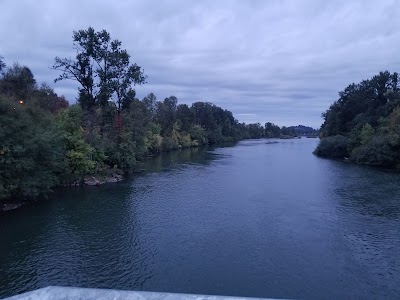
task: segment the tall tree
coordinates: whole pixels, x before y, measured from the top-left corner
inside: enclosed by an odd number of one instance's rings
[[[76,51],[75,59],[56,57],[52,68],[61,72],[60,76],[54,82],[66,79],[76,80],[80,85],[79,90],[79,102],[83,108],[92,108],[97,105],[104,106],[109,100],[113,100],[117,105],[119,111],[125,102],[133,99],[135,95],[134,85],[145,83],[146,77],[143,73],[143,70],[136,64],[130,64],[130,56],[127,51],[121,48],[121,42],[117,40],[112,40],[109,33],[105,30],[96,32],[91,26],[86,30],[73,31],[73,44]]]
[[[154,118],[156,112],[157,106],[157,100],[156,96],[152,93],[151,93],[144,97],[142,101],[144,105],[146,117],[150,120],[153,118]]]
[[[173,127],[174,124],[176,120],[177,99],[175,96],[171,96],[167,98],[165,98],[163,102],[158,102],[157,104],[156,117],[157,122],[161,125],[162,130],[162,134],[170,135],[172,131]]]
[[[177,118],[182,124],[181,128],[182,128],[183,131],[188,131],[193,122],[194,117],[193,114],[192,109],[191,111],[187,104],[179,104],[177,107]]]

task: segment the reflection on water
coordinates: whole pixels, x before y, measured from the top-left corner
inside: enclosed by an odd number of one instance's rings
[[[400,284],[400,195],[399,174],[315,157],[311,153],[318,141],[313,139],[277,140],[270,144],[271,140],[256,140],[242,142],[233,147],[191,149],[168,153],[144,162],[147,171],[123,182],[101,186],[60,190],[51,199],[10,213],[0,218],[0,296],[6,296],[49,285],[68,285],[90,287],[284,298],[400,298]]]

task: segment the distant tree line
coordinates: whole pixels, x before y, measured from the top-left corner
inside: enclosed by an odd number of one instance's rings
[[[47,194],[53,186],[80,183],[85,176],[104,176],[114,173],[128,173],[140,168],[140,162],[147,156],[153,156],[161,152],[253,138],[290,136],[315,133],[312,129],[305,127],[281,127],[267,122],[264,127],[260,123],[246,125],[237,121],[231,112],[208,102],[196,102],[191,105],[179,104],[175,96],[168,97],[159,102],[152,92],[141,100],[136,97],[134,86],[146,83],[146,78],[141,67],[130,63],[130,56],[118,40],[112,40],[108,32],[104,31],[97,32],[91,27],[73,33],[73,42],[76,55],[73,59],[56,57],[53,68],[61,73],[55,81],[68,79],[76,81],[79,85],[77,103],[72,105],[62,96],[57,95],[47,84],[38,85],[31,71],[28,67],[17,64],[7,67],[0,56],[0,202],[11,199],[30,199]]]
[[[399,74],[386,71],[380,73],[368,80],[364,80],[357,84],[352,84],[339,93],[339,99],[333,103],[327,111],[323,114],[324,122],[320,130],[322,138],[314,153],[319,156],[335,158],[348,158],[355,163],[399,169],[400,167],[400,103]]]
[[[312,127],[308,127],[303,125],[284,127],[286,126],[280,127],[272,123],[268,122],[265,125],[264,137],[269,138],[289,138],[302,136],[311,137],[318,137],[319,133],[319,130],[313,129]]]

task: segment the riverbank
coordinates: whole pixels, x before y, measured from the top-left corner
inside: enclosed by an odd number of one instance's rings
[[[98,174],[88,175],[83,177],[79,180],[71,183],[66,183],[59,185],[54,186],[53,190],[61,188],[69,187],[73,188],[82,187],[92,187],[101,186],[107,184],[120,182],[126,179],[130,175],[135,174],[139,174],[147,170],[143,166],[143,162],[139,162],[137,166],[129,173],[125,173],[119,169],[114,170],[109,167],[106,168],[106,172],[102,174]],[[36,198],[16,199],[4,200],[0,205],[0,213],[5,213],[16,210],[32,203],[37,203],[48,197],[41,196]],[[162,155],[167,153],[171,153],[183,151],[198,148],[203,148],[211,145],[204,145],[202,146],[195,146],[182,149],[182,148],[170,150],[171,151],[161,151],[155,154],[151,154],[144,156],[144,161],[150,161],[156,159]],[[235,142],[215,144],[216,147],[231,146],[235,145],[238,141]]]
[[[267,296],[283,299],[325,299],[327,294],[334,299],[359,298],[398,298],[400,290],[396,284],[400,280],[399,239],[398,229],[400,225],[400,175],[396,174],[320,158],[311,154],[319,140],[302,138],[293,140],[275,140],[279,143],[265,144],[274,140],[243,140],[233,147],[204,147],[164,153],[152,159],[143,161],[144,173],[128,177],[121,182],[99,186],[72,187],[56,189],[49,199],[27,205],[0,217],[1,238],[0,257],[0,298],[50,285],[119,288],[131,290],[176,291],[184,293],[221,294],[258,297]]]
[[[118,169],[114,170],[109,167],[106,169],[106,173],[89,175],[82,178],[78,181],[67,184],[58,185],[53,187],[53,191],[62,188],[77,188],[98,187],[109,184],[123,181],[131,175],[140,174],[146,171],[145,163],[157,160],[164,155],[173,155],[177,153],[185,152],[197,149],[209,149],[209,147],[215,148],[226,147],[231,147],[242,141],[249,140],[248,138],[233,142],[226,142],[210,145],[195,146],[186,148],[180,148],[167,151],[162,151],[144,156],[143,161],[139,162],[137,166],[129,173],[125,173]],[[21,208],[32,203],[36,203],[48,198],[41,196],[34,199],[30,198],[4,201],[0,205],[0,213],[8,213]],[[259,138],[255,140],[265,139],[269,140],[269,138]],[[274,142],[266,142],[269,143],[277,143],[276,141]]]
[[[81,181],[70,184],[59,185],[54,187],[54,189],[65,187],[74,187],[95,186],[99,186],[110,183],[116,183],[121,181],[125,179],[124,175],[116,174],[112,174],[108,176],[102,175],[85,176]],[[23,200],[13,201],[5,201],[5,203],[0,203],[0,212],[6,212],[18,209],[30,203],[35,202],[41,201],[42,197],[38,197],[40,198]],[[134,173],[139,173],[145,171],[142,168]]]
[[[62,187],[70,187],[101,186],[106,184],[115,183],[122,181],[129,175],[118,169],[114,171],[111,168],[107,168],[106,174],[89,175],[84,177],[80,180],[69,184],[64,184],[52,187],[55,189]],[[144,161],[150,161],[168,153],[174,153],[187,150],[208,147],[212,146],[217,148],[229,146],[230,147],[235,145],[241,141],[250,140],[248,139],[243,139],[235,142],[228,142],[211,145],[207,145],[192,147],[175,149],[170,151],[162,151],[156,154],[147,155],[144,157]],[[10,211],[18,209],[30,203],[41,201],[44,197],[39,197],[35,199],[30,198],[23,200],[19,199],[13,201],[11,200],[0,203],[0,212],[6,213]],[[143,162],[140,162],[136,168],[130,174],[139,174],[147,170],[143,166]],[[267,138],[263,137],[254,139],[255,140],[267,140],[265,144],[275,144],[279,141],[269,141],[277,138]],[[290,137],[286,136],[285,138],[280,138],[281,140],[292,139],[299,139],[302,137]]]

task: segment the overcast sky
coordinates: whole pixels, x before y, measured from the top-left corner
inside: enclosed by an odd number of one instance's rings
[[[70,102],[76,102],[77,86],[73,81],[53,82],[58,73],[50,69],[55,56],[70,57],[74,55],[72,47],[72,31],[92,26],[97,30],[106,29],[114,39],[119,39],[132,56],[132,61],[143,67],[148,76],[147,85],[137,87],[137,95],[141,98],[153,91],[159,100],[174,94],[182,104],[197,101],[208,101],[232,111],[239,121],[264,123],[270,121],[281,125],[296,125],[301,124],[319,127],[322,122],[321,115],[337,97],[337,92],[345,88],[348,84],[368,78],[383,70],[400,71],[400,6],[398,0],[362,0],[302,1],[296,0],[224,1],[220,0],[202,1],[187,0],[177,1],[70,0],[66,1],[44,0],[0,0],[0,56],[4,57],[7,64],[18,62],[31,68],[38,82],[47,82],[60,94],[65,95]]]

